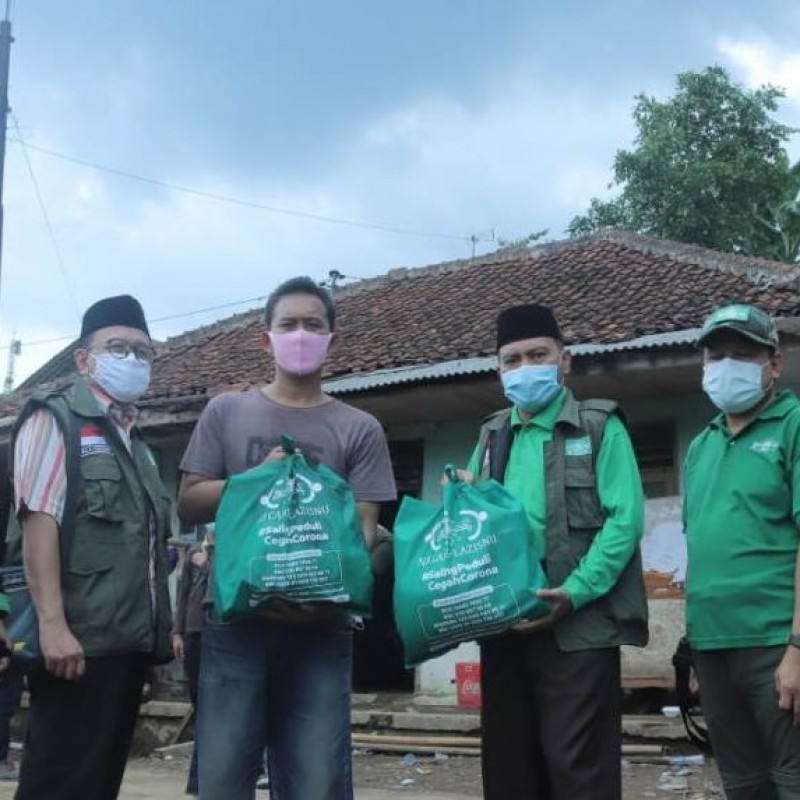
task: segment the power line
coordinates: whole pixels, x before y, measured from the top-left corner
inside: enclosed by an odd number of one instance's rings
[[[278,214],[332,224],[418,237],[444,239],[470,243],[471,237],[462,235],[418,230],[324,215],[257,202],[211,192],[137,174],[124,170],[104,165],[39,146],[28,143],[26,147],[48,156],[127,179],[224,203],[246,207]]]
[[[156,323],[194,316],[203,313],[226,309],[246,304],[266,301],[267,295],[247,299],[208,307],[148,320],[152,323]]]
[[[152,319],[148,319],[149,324],[156,324],[162,322],[185,318],[215,311],[227,309],[247,304],[266,301],[268,295],[264,295],[247,299],[220,304]],[[30,347],[42,345],[53,344],[61,342],[74,341],[77,337],[74,335],[68,335],[53,338],[30,341],[23,341],[19,343],[22,347]],[[0,350],[5,350],[9,349],[9,345],[0,345]]]
[[[37,180],[29,157],[28,148],[20,130],[19,122],[15,114],[11,111],[11,116],[24,157],[37,199],[49,236],[60,269],[70,298],[77,314],[81,315],[79,309],[62,254]]]

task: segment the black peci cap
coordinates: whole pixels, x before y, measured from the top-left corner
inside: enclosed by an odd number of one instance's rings
[[[535,304],[512,307],[504,310],[497,316],[497,350],[512,342],[533,338],[546,337],[562,341],[561,333],[553,312],[546,306]]]
[[[116,326],[123,326],[139,330],[150,336],[142,307],[136,299],[129,295],[121,295],[102,299],[90,306],[83,316],[81,331],[81,340],[102,328]]]

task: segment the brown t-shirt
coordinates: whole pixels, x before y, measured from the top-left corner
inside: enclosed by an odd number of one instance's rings
[[[276,403],[256,388],[243,392],[231,392],[218,395],[210,401],[198,420],[181,463],[181,471],[216,479],[223,479],[259,465],[271,450],[279,445],[282,434],[290,434],[309,462],[319,461],[332,469],[348,482],[357,501],[381,502],[396,499],[394,478],[385,435],[378,421],[372,415],[333,399],[313,408],[296,408]]]

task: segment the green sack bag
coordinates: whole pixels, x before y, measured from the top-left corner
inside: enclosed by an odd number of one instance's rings
[[[297,602],[325,602],[338,604],[359,615],[370,617],[373,582],[371,566],[353,493],[346,481],[325,465],[312,466],[296,451],[291,437],[282,437],[282,445],[288,456],[231,477],[226,483],[215,520],[214,590],[216,611],[223,621],[258,612],[278,597]]]
[[[499,482],[488,480],[472,485],[458,480],[454,468],[448,465],[446,472],[449,480],[443,488],[443,505],[439,507],[410,497],[404,497],[395,522],[395,579],[394,602],[396,625],[404,647],[406,665],[410,667],[468,641],[499,632],[519,621],[547,613],[548,605],[534,595],[547,584],[538,553],[534,552],[525,512],[521,504]]]

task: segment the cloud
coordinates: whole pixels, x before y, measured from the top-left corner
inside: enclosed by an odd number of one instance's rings
[[[255,175],[250,186],[220,183],[197,176],[183,180],[210,193],[239,197],[250,202],[443,236],[410,236],[325,223],[219,203],[202,197],[163,193],[141,204],[125,227],[125,245],[137,249],[142,263],[161,262],[170,255],[176,269],[204,275],[208,282],[224,276],[227,295],[252,292],[253,278],[260,275],[262,288],[300,270],[319,275],[332,268],[361,277],[386,271],[393,266],[422,264],[470,255],[469,237],[474,234],[484,239],[490,229],[505,237],[519,236],[546,226],[558,237],[569,220],[594,194],[605,191],[614,150],[630,136],[628,97],[604,101],[575,95],[553,94],[519,85],[508,87],[481,107],[471,108],[446,99],[424,98],[368,122],[342,150],[344,154],[310,181],[267,185]]]
[[[785,89],[788,100],[800,109],[800,49],[793,51],[782,49],[775,40],[765,39],[747,41],[741,39],[723,38],[717,44],[717,48],[737,69],[743,73],[747,84],[753,87],[769,84]]]
[[[343,171],[363,202],[386,209],[384,217],[427,219],[439,229],[463,236],[492,228],[506,235],[521,235],[542,227],[551,227],[551,235],[560,236],[568,220],[595,194],[605,190],[615,149],[631,138],[630,98],[611,95],[604,98],[590,97],[578,91],[553,90],[523,79],[498,86],[483,105],[468,106],[447,100],[425,98],[370,123],[355,142]]]
[[[225,175],[219,163],[205,173],[189,172],[168,162],[157,177],[211,193],[324,216],[363,221],[419,232],[447,234],[441,237],[414,236],[322,222],[214,201],[208,198],[150,187],[31,152],[68,276],[63,276],[46,237],[40,212],[18,153],[9,159],[9,209],[8,276],[0,308],[5,339],[12,329],[26,342],[75,332],[82,309],[98,297],[128,290],[141,299],[150,318],[158,318],[263,295],[283,279],[300,273],[323,279],[332,268],[352,277],[369,277],[402,265],[422,265],[471,255],[470,234],[485,240],[490,230],[508,240],[546,227],[555,238],[594,195],[605,193],[615,150],[631,140],[630,95],[620,90],[602,95],[549,85],[522,72],[498,77],[481,102],[458,102],[448,97],[418,96],[368,120],[332,148],[328,161],[310,177],[276,182],[255,171],[246,181]],[[161,338],[240,310],[233,308],[155,324],[153,333]],[[51,120],[33,140],[60,151],[58,120]],[[34,366],[25,354],[18,375]],[[495,246],[481,240],[478,253]],[[67,280],[76,299],[71,303]],[[131,168],[122,161],[111,166]]]
[[[743,79],[748,86],[755,88],[768,84],[784,89],[786,97],[780,106],[778,117],[780,121],[793,127],[800,127],[800,49],[796,48],[782,47],[777,40],[762,36],[748,39],[728,37],[719,39],[716,46],[719,53],[729,61],[735,71],[741,74]],[[800,158],[800,138],[796,133],[788,143],[787,149],[791,158],[795,159]]]
[[[748,86],[755,88],[768,84],[781,88],[785,91],[786,97],[779,107],[778,120],[792,127],[800,127],[800,49],[783,47],[774,39],[762,36],[752,38],[720,38],[716,45],[718,52],[728,60],[735,72],[739,73]],[[787,144],[787,150],[792,160],[800,158],[800,136],[794,134]]]

